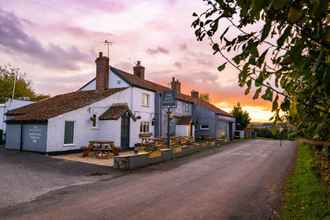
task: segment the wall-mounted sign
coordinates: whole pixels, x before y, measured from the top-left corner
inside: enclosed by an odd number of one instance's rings
[[[172,90],[168,91],[164,91],[162,94],[162,106],[165,107],[176,107],[176,92]]]
[[[41,138],[42,134],[42,130],[41,128],[37,126],[32,126],[34,127],[30,128],[28,133],[29,137],[33,143],[35,143],[39,142],[39,141]]]

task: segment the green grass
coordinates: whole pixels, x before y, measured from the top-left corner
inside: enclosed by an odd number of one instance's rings
[[[321,184],[319,179],[312,170],[313,160],[312,151],[309,146],[305,145],[300,145],[298,149],[298,155],[295,167],[292,175],[289,177],[285,191],[284,197],[284,203],[281,210],[281,219],[286,220],[330,220],[330,193],[327,192],[325,186]]]

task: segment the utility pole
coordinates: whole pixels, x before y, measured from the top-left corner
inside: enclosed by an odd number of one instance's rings
[[[109,58],[110,49],[110,45],[113,43],[111,41],[105,40],[104,43],[107,48],[107,57]]]
[[[14,99],[16,86],[16,73],[14,73],[14,78],[13,87],[11,101]]]

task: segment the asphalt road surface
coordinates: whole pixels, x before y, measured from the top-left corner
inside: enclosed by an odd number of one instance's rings
[[[6,149],[0,147],[0,209],[8,206],[12,206],[22,202],[30,201],[43,194],[73,185],[83,185],[88,183],[92,183],[104,178],[106,179],[115,178],[123,174],[124,173],[107,167],[94,165],[72,161],[51,158],[46,156],[35,153],[12,151],[4,150]],[[0,220],[2,220],[1,215],[0,216]]]
[[[163,219],[205,219],[209,220],[216,219],[227,219],[231,220],[244,219],[270,219],[275,213],[274,209],[279,205],[281,188],[295,157],[296,147],[294,142],[284,141],[281,147],[279,141],[256,140],[228,145],[221,151],[210,152],[199,155],[154,166],[136,171],[124,176],[81,186],[73,186],[46,194],[31,202],[24,203],[8,208],[0,209],[1,219],[81,219],[136,219],[140,220]]]

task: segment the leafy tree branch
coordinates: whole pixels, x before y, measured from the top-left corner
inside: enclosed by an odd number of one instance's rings
[[[297,132],[302,136],[315,139],[330,140],[330,31],[329,0],[320,1],[304,0],[294,0],[290,1],[284,0],[204,0],[209,7],[202,14],[193,13],[195,20],[191,23],[198,41],[202,41],[207,37],[211,43],[214,54],[218,53],[227,61],[218,67],[218,71],[223,71],[228,63],[239,71],[239,86],[246,87],[245,94],[249,94],[253,86],[255,90],[253,98],[262,98],[272,102],[275,120],[285,119],[297,127]],[[284,118],[279,116],[279,112],[285,112]],[[229,57],[226,52],[234,55]],[[262,28],[257,30],[257,26]]]

